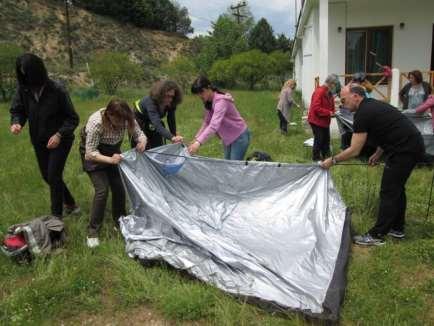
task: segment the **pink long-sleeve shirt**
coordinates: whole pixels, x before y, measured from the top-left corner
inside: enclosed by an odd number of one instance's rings
[[[431,111],[432,119],[432,123],[433,129],[434,131],[434,95],[429,95],[426,101],[424,102],[415,109],[417,113],[422,113],[428,110],[429,108]]]
[[[207,141],[208,138],[214,134],[217,134],[219,138],[221,138],[224,145],[228,146],[234,142],[247,128],[247,124],[241,116],[235,106],[233,97],[229,94],[224,94],[214,93],[212,104],[212,108],[209,110],[205,110],[202,126],[194,138],[202,144]]]

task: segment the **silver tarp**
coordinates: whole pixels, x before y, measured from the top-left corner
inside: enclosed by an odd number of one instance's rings
[[[413,123],[421,133],[424,141],[426,154],[427,153],[431,155],[434,155],[434,139],[432,123],[432,118],[427,114],[416,113],[414,109],[409,109],[402,112],[413,122]]]
[[[126,250],[129,256],[143,260],[162,260],[178,269],[184,270],[198,278],[234,295],[249,297],[273,307],[296,310],[328,319],[336,319],[345,286],[345,267],[348,256],[349,240],[349,224],[346,218],[346,207],[333,185],[329,172],[313,165],[299,165],[258,162],[230,161],[200,157],[190,157],[185,148],[179,145],[168,145],[140,154],[133,150],[126,152],[120,166],[121,174],[132,205],[132,215],[120,218],[121,230],[126,242]]]
[[[434,155],[434,137],[432,125],[431,118],[428,114],[424,114],[416,113],[414,109],[409,109],[402,112],[416,127],[420,132],[423,138],[425,146],[425,152],[430,155]],[[338,123],[339,130],[342,134],[346,132],[353,132],[353,114],[346,109],[338,111],[335,115]]]

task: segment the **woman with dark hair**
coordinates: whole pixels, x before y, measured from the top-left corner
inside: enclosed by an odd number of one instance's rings
[[[239,113],[235,106],[233,97],[228,93],[224,93],[212,85],[210,81],[205,76],[199,76],[193,83],[191,90],[192,93],[200,97],[204,104],[205,112],[202,125],[195,137],[195,141],[191,143],[188,149],[191,154],[196,153],[201,145],[205,143],[210,137],[215,134],[222,140],[224,147],[224,158],[228,160],[243,160],[244,157],[250,143],[250,132],[246,123]]]
[[[422,74],[419,70],[415,70],[408,73],[408,78],[410,82],[405,85],[399,93],[401,102],[403,103],[403,110],[411,109],[415,109],[427,100],[432,91],[430,84],[424,81]]]
[[[98,233],[102,225],[108,193],[110,187],[112,194],[112,215],[115,223],[117,226],[119,217],[126,214],[125,201],[125,193],[117,165],[122,159],[121,154],[121,145],[126,131],[137,142],[136,149],[140,152],[144,152],[146,145],[146,137],[140,129],[134,118],[134,114],[126,102],[116,99],[112,99],[108,104],[106,108],[102,108],[91,115],[88,120],[85,127],[81,131],[81,135],[80,152],[84,169],[88,174],[94,187],[95,191],[91,212],[91,216],[88,231],[87,243],[88,247],[95,247],[99,245]]]
[[[135,117],[140,127],[144,132],[148,139],[146,150],[164,145],[166,139],[171,141],[173,143],[181,143],[184,138],[176,133],[176,123],[175,112],[177,107],[182,101],[182,93],[178,85],[175,82],[168,80],[156,82],[151,88],[150,95],[145,97],[141,100],[136,101],[134,105],[135,111]],[[167,130],[162,120],[167,115],[168,130]],[[135,146],[134,141],[131,146]]]
[[[42,59],[33,54],[27,53],[17,58],[16,62],[17,90],[10,109],[11,119],[11,133],[18,135],[28,120],[30,137],[36,156],[41,174],[43,178],[49,186],[51,202],[51,214],[60,218],[65,214],[78,213],[79,208],[63,180],[63,172],[67,158],[74,140],[74,131],[79,122],[79,117],[75,111],[67,90],[58,83],[50,79]]]

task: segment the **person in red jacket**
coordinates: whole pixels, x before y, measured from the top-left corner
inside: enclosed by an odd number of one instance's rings
[[[331,117],[334,113],[334,99],[333,94],[336,90],[336,88],[339,84],[338,76],[331,74],[326,78],[325,83],[321,86],[317,87],[312,95],[308,116],[308,121],[311,126],[314,137],[314,143],[312,153],[312,161],[318,161],[324,159],[330,156],[330,127]]]

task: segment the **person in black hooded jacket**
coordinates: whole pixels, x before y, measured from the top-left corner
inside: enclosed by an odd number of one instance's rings
[[[30,138],[35,152],[41,174],[49,186],[51,201],[51,214],[61,218],[65,209],[65,213],[77,213],[79,209],[74,199],[63,180],[63,172],[66,161],[74,140],[74,131],[79,123],[79,117],[75,111],[67,90],[58,83],[50,79],[42,59],[33,54],[26,53],[16,59],[17,90],[10,109],[11,119],[10,131],[17,136],[21,131],[28,120]]]

